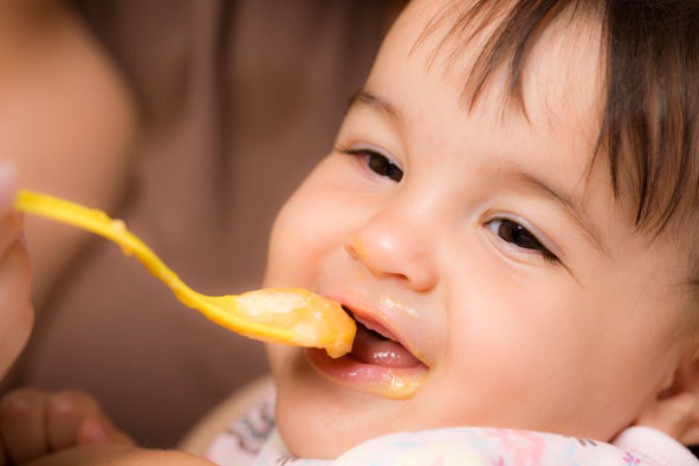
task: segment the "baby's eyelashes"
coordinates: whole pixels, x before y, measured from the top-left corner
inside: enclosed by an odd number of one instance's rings
[[[338,151],[345,154],[362,158],[367,168],[374,173],[379,176],[387,178],[395,182],[399,182],[403,179],[404,172],[392,159],[376,150],[369,148],[344,148],[340,147]]]
[[[539,254],[546,262],[555,263],[560,262],[557,256],[544,246],[538,238],[526,228],[522,225],[513,220],[505,218],[497,218],[487,222],[485,226],[489,231],[495,235],[501,240],[508,244],[526,252],[531,252]]]
[[[521,259],[526,259],[529,255],[548,263],[557,264],[561,263],[559,257],[551,251],[539,237],[519,221],[505,217],[498,217],[487,221],[484,225],[489,232],[495,237],[505,251]],[[404,169],[381,149],[375,146],[367,144],[353,144],[348,146],[340,145],[334,149],[337,153],[351,156],[357,160],[363,170],[373,178],[377,176],[381,179],[397,183],[404,181]],[[529,257],[532,261],[533,257]]]

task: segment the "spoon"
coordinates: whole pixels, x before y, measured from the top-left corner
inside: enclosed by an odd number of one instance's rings
[[[182,303],[200,312],[215,323],[247,337],[268,342],[322,348],[332,357],[340,357],[350,351],[356,330],[356,325],[339,304],[304,289],[286,288],[269,288],[246,292],[238,295],[208,296],[192,290],[170,269],[138,238],[129,231],[123,221],[111,218],[98,209],[91,209],[69,201],[47,195],[25,190],[19,190],[14,203],[15,209],[72,225],[102,236],[120,245],[125,255],[134,255],[149,272],[164,282]]]

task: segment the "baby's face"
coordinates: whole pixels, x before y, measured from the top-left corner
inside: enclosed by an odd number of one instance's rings
[[[441,37],[438,32],[413,45],[442,2],[414,1],[387,38],[364,89],[349,110],[339,134],[336,149],[323,160],[279,214],[272,236],[266,286],[301,286],[342,302],[361,324],[352,354],[333,361],[321,351],[271,346],[271,363],[278,386],[278,425],[294,454],[317,457],[331,457],[366,439],[391,432],[460,425],[497,426],[543,430],[606,440],[634,421],[671,382],[676,365],[687,351],[687,339],[677,337],[687,298],[675,286],[681,281],[676,251],[663,239],[652,242],[634,231],[632,223],[612,195],[605,163],[597,163],[587,176],[599,123],[597,30],[582,27],[548,31],[527,66],[524,89],[528,120],[521,112],[506,105],[499,76],[470,113],[460,101],[464,83],[463,69],[474,50],[464,50],[465,60],[447,69],[439,55],[429,68],[426,61]]]

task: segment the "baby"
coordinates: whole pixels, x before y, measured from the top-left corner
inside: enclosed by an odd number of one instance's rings
[[[339,301],[358,322],[359,331],[351,354],[335,360],[322,351],[270,345],[269,352],[275,386],[274,421],[267,423],[260,453],[252,452],[249,464],[278,464],[298,458],[315,458],[302,464],[369,464],[485,464],[540,464],[699,465],[684,445],[699,443],[699,329],[696,232],[699,189],[699,123],[694,115],[699,106],[699,4],[695,1],[587,1],[416,0],[409,4],[386,38],[368,80],[351,103],[332,152],[316,168],[279,213],[271,237],[265,286],[306,288]],[[236,452],[220,449],[227,435],[222,433],[209,457],[220,464],[234,464]],[[124,457],[146,465],[157,453],[123,447]],[[41,465],[68,455],[78,465],[82,448],[42,458]],[[200,460],[163,451],[171,464],[194,464]],[[100,464],[89,447],[90,464]]]

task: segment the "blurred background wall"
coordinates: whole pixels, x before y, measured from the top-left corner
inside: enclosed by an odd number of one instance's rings
[[[101,61],[102,79],[114,79],[112,98],[91,90],[91,83],[77,85],[70,102],[84,106],[86,118],[67,139],[66,148],[91,136],[96,142],[82,161],[68,163],[51,144],[41,153],[59,167],[54,169],[26,161],[24,180],[31,187],[73,197],[120,217],[195,289],[210,294],[227,294],[259,287],[263,273],[267,235],[276,211],[313,165],[329,151],[349,98],[361,86],[381,38],[403,2],[374,0],[81,0],[70,2],[37,0],[36,28],[45,28],[56,17],[92,50],[84,62]],[[78,388],[90,391],[102,401],[117,423],[147,446],[172,447],[207,409],[267,369],[262,345],[220,329],[180,303],[134,259],[126,259],[115,245],[40,220],[28,219],[28,243],[35,253],[37,325],[30,344],[5,386],[33,384],[47,389]],[[89,123],[120,116],[124,129],[109,152],[99,144],[111,142]],[[63,248],[60,235],[78,238]],[[112,186],[111,195],[97,196],[103,186]],[[68,120],[76,113],[69,109],[62,116]],[[97,170],[108,159],[120,160]],[[59,67],[60,55],[52,63]]]

